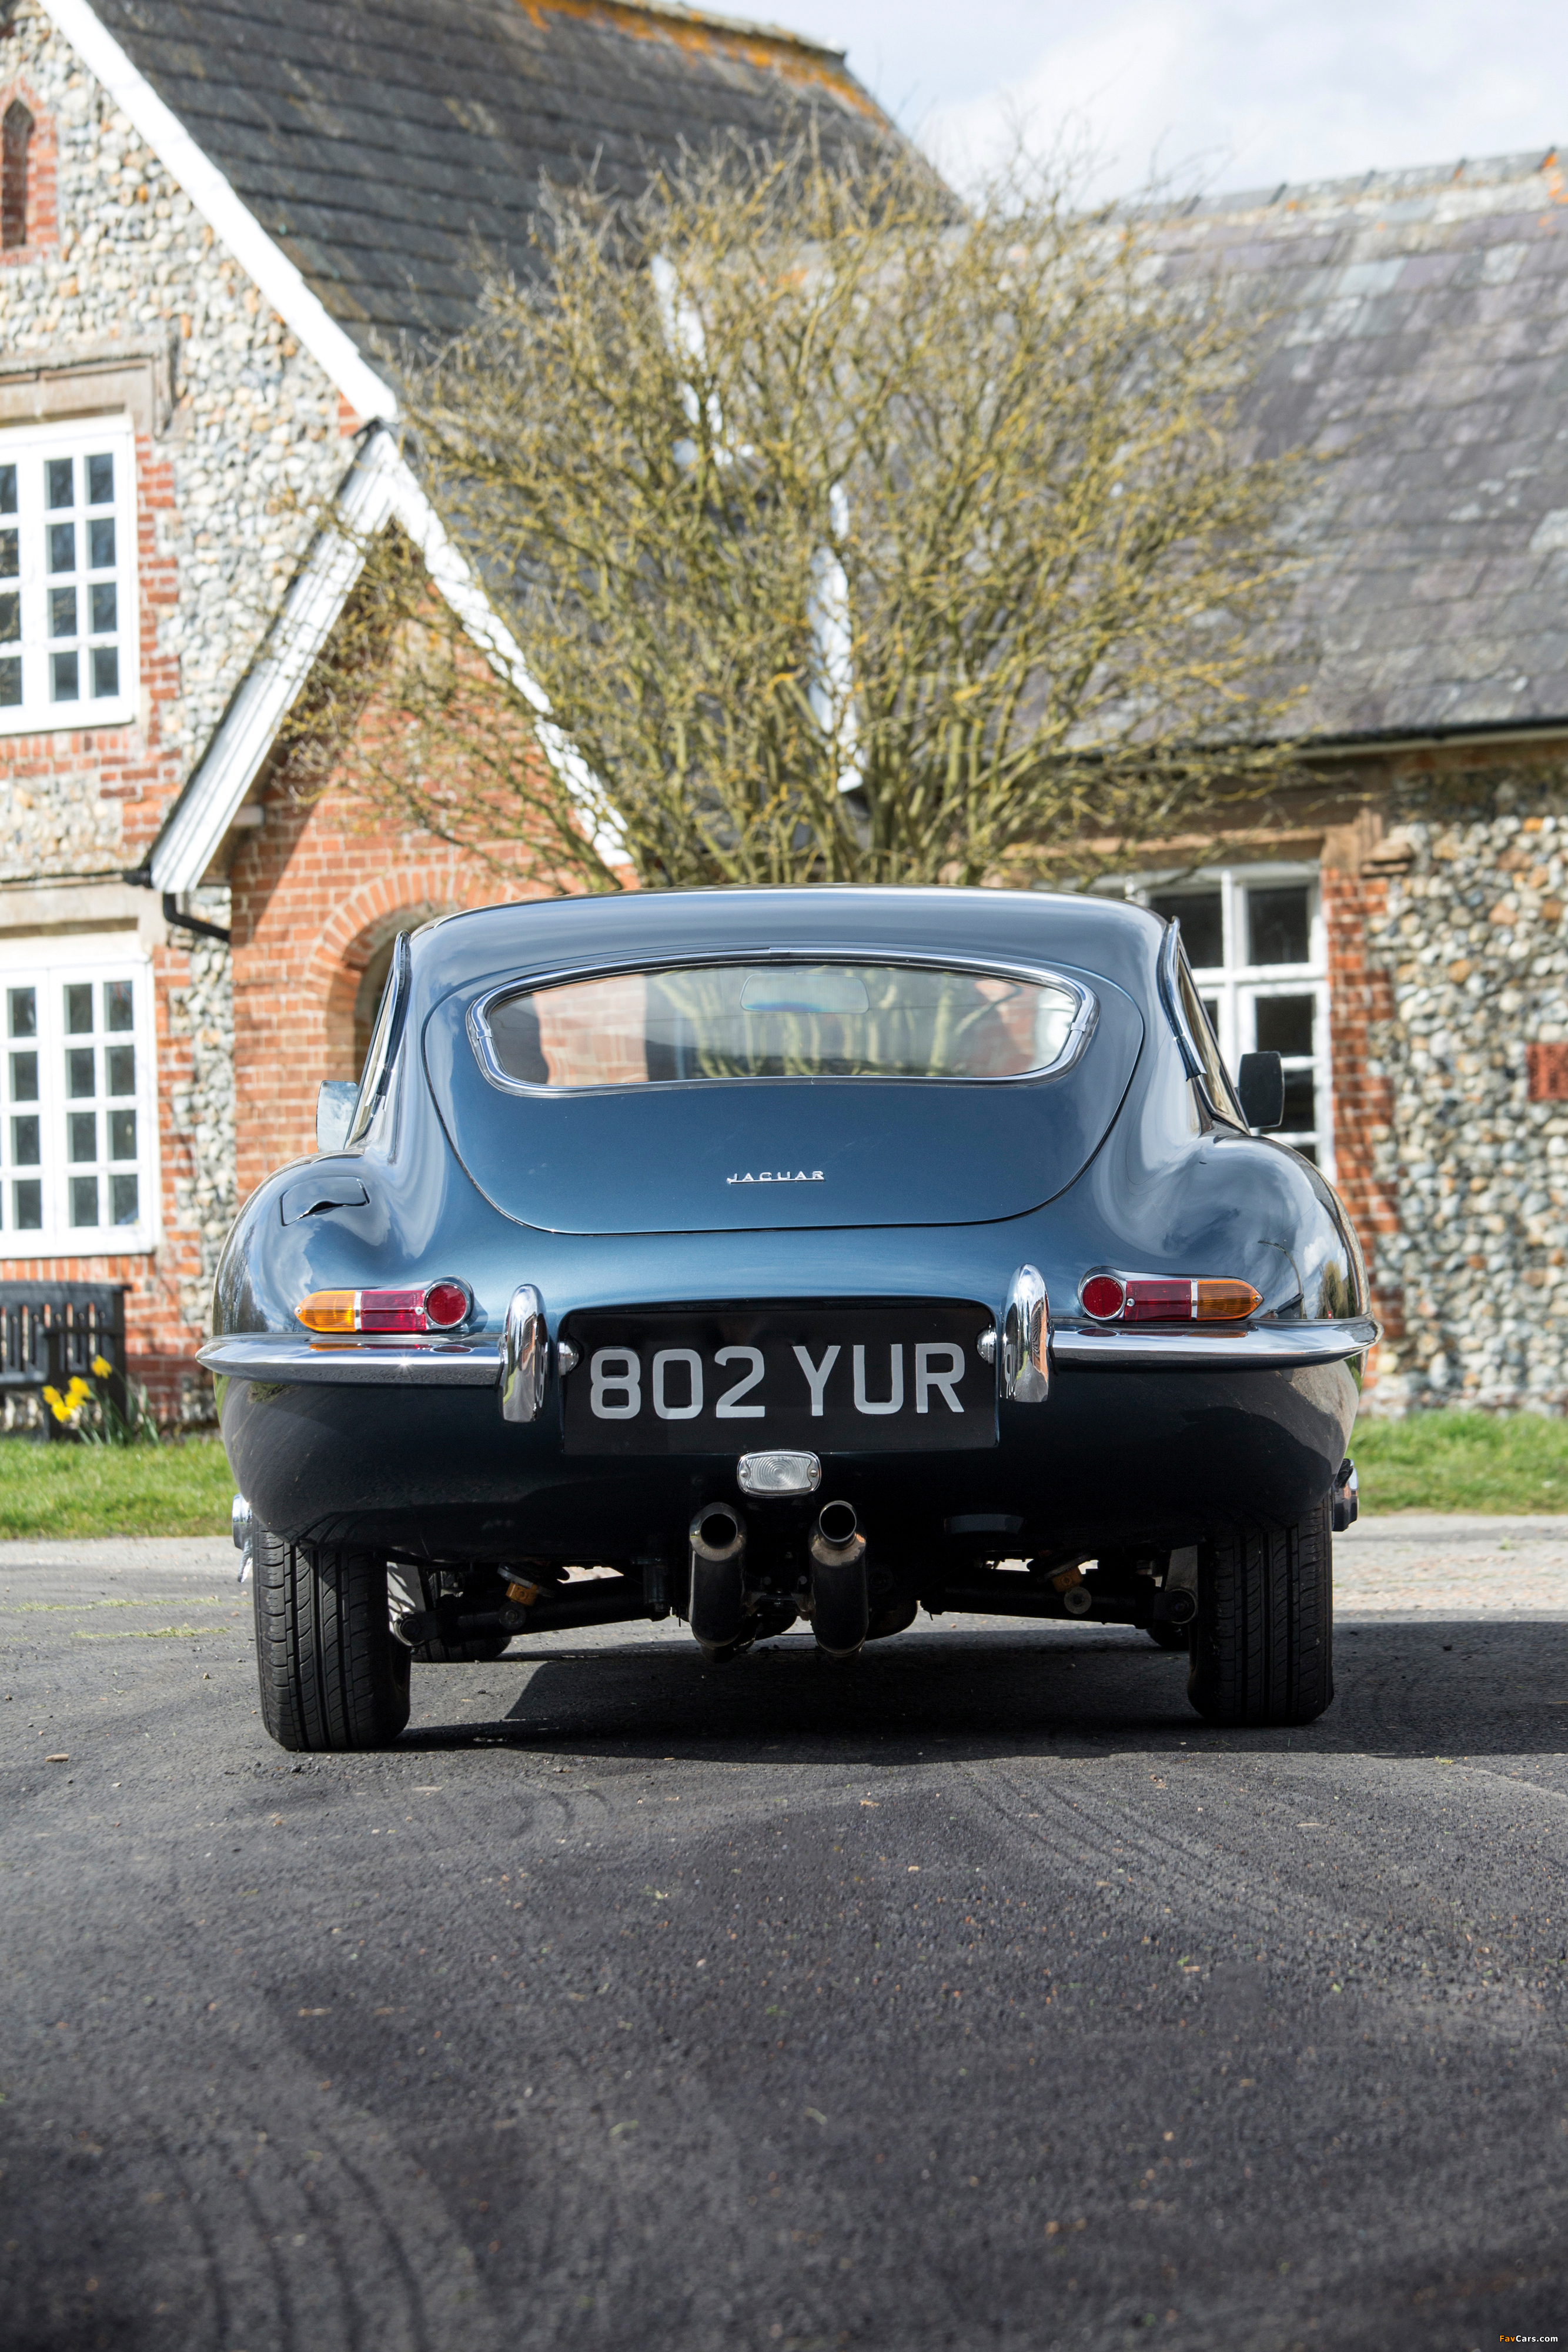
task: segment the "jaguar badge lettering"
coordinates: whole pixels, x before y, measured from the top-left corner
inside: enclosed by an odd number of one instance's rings
[[[758,1182],[820,1182],[825,1181],[822,1171],[807,1171],[802,1169],[797,1171],[764,1170],[760,1171],[731,1174],[726,1181],[730,1185]]]

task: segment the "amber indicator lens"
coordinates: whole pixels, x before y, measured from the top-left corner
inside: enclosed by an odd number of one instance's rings
[[[1079,1293],[1083,1311],[1096,1321],[1130,1323],[1213,1322],[1239,1321],[1252,1314],[1261,1304],[1260,1294],[1248,1282],[1228,1278],[1099,1274],[1087,1277]]]
[[[312,1330],[333,1332],[351,1332],[358,1328],[359,1294],[351,1290],[327,1290],[311,1294],[296,1309],[298,1318]]]
[[[1260,1295],[1247,1282],[1233,1279],[1206,1278],[1194,1283],[1194,1317],[1198,1321],[1236,1319],[1249,1316],[1260,1304]]]
[[[310,1295],[296,1308],[297,1318],[309,1329],[324,1332],[413,1333],[456,1328],[471,1312],[472,1295],[466,1285],[451,1277],[412,1287],[320,1291]]]

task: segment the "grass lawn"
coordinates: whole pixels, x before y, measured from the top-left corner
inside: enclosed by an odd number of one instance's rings
[[[0,1538],[110,1536],[223,1536],[228,1533],[233,1481],[220,1442],[210,1436],[157,1447],[114,1449],[69,1444],[45,1445],[21,1437],[0,1440]],[[1352,1438],[1364,1506],[1370,1513],[1411,1509],[1524,1514],[1568,1511],[1568,1419],[1453,1412],[1415,1415],[1402,1422],[1363,1421]]]
[[[1441,1411],[1413,1415],[1401,1422],[1368,1420],[1357,1423],[1352,1441],[1363,1505],[1370,1513],[1412,1509],[1508,1514],[1568,1512],[1568,1420],[1525,1413],[1507,1415]]]
[[[129,1536],[226,1536],[235,1482],[217,1438],[194,1436],[178,1444],[123,1448],[41,1443],[21,1436],[0,1439],[0,1538]]]

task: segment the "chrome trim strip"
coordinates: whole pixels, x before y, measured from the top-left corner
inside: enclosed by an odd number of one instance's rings
[[[1189,1369],[1272,1370],[1330,1363],[1364,1353],[1379,1339],[1381,1327],[1371,1318],[1291,1324],[1251,1324],[1223,1334],[1186,1330],[1158,1331],[1124,1328],[1064,1328],[1060,1323],[1051,1332],[1051,1353],[1057,1366],[1177,1370]]]
[[[1002,1389],[1005,1399],[1020,1403],[1043,1402],[1049,1394],[1051,1328],[1048,1297],[1043,1279],[1035,1267],[1027,1264],[1015,1271],[1002,1321]]]
[[[542,1297],[537,1286],[525,1283],[516,1287],[507,1307],[501,1347],[500,1384],[500,1410],[503,1419],[513,1423],[530,1423],[537,1418],[543,1400],[549,1359],[549,1347]]]
[[[1157,958],[1157,983],[1161,1001],[1173,1031],[1189,1078],[1205,1085],[1206,1074],[1203,1062],[1189,1034],[1180,1000],[1178,964],[1180,934],[1178,919],[1168,919]]]
[[[637,1090],[741,1083],[771,1086],[834,1084],[1010,1085],[1061,1076],[1079,1061],[1098,1021],[1099,1001],[1083,982],[1049,967],[910,951],[869,954],[863,950],[825,950],[817,953],[793,949],[656,956],[550,971],[492,988],[468,1006],[465,1020],[471,1044],[486,1079],[502,1091],[533,1097],[554,1098],[628,1090],[622,1083],[589,1087],[541,1086],[512,1077],[498,1065],[488,1026],[490,1009],[502,1001],[554,988],[622,974],[735,965],[808,963],[874,963],[904,968],[957,971],[1062,988],[1076,997],[1078,1008],[1060,1053],[1051,1064],[995,1078],[889,1076],[846,1080],[809,1077],[691,1078],[639,1082]]]
[[[197,1360],[218,1376],[290,1385],[338,1384],[394,1386],[497,1386],[502,1359],[495,1341],[434,1341],[422,1345],[399,1340],[389,1346],[360,1340],[340,1342],[263,1334],[243,1334],[214,1338],[197,1350]]]

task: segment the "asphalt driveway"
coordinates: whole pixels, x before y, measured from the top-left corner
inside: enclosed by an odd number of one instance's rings
[[[1568,2324],[1568,1521],[1365,1524],[1340,1546],[1339,1697],[1309,1731],[1215,1735],[1185,1706],[1185,1664],[1129,1633],[939,1620],[833,1670],[797,1634],[713,1672],[675,1626],[523,1642],[494,1666],[416,1671],[413,1725],[386,1757],[287,1759],[259,1732],[247,1617],[226,1546],[0,1546],[0,2333],[10,2350],[558,2352],[1094,2347],[1480,2347]]]

